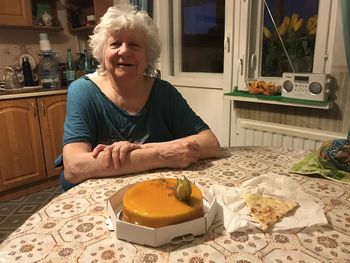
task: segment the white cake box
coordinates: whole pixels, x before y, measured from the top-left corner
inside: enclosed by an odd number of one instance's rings
[[[204,216],[193,220],[182,223],[159,228],[151,228],[126,222],[121,220],[122,200],[124,194],[131,185],[129,185],[122,188],[110,197],[107,200],[107,209],[111,218],[108,223],[114,225],[111,227],[116,233],[116,237],[119,239],[142,245],[146,245],[156,247],[169,243],[176,244],[186,241],[191,241],[196,236],[206,233],[211,225],[216,215],[217,205],[216,199],[204,190],[200,188],[203,196]]]

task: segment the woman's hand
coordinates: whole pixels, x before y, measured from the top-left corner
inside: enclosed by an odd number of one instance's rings
[[[127,141],[120,141],[114,143],[110,145],[100,144],[95,147],[92,152],[93,157],[96,158],[99,154],[103,154],[103,161],[105,165],[106,168],[110,167],[110,166],[113,162],[114,169],[118,169],[124,165],[125,163],[127,153],[136,149],[140,149],[141,145],[133,143],[131,143]]]
[[[167,162],[167,167],[174,168],[184,168],[198,161],[200,154],[200,147],[198,143],[192,141],[180,140],[173,141],[167,142],[159,146],[159,157]]]

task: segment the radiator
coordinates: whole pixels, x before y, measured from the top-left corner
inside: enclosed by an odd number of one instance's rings
[[[324,141],[342,138],[346,138],[345,134],[319,130],[272,123],[239,118],[237,118],[235,133],[233,136],[233,146],[279,146],[291,148],[296,148],[310,150],[316,150]]]

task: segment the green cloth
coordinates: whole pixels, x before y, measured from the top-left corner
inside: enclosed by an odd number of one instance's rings
[[[339,166],[340,159],[331,158],[326,154],[329,153],[333,154],[341,151],[343,145],[339,145],[339,141],[343,140],[335,140],[335,141],[326,142],[322,145],[318,151],[313,151],[306,155],[303,160],[293,165],[290,172],[307,175],[321,175],[329,179],[346,183],[350,183],[350,172],[348,172],[348,162],[341,163],[347,166]],[[334,145],[339,146],[334,149]],[[344,140],[347,144],[348,141]]]
[[[323,168],[323,167],[318,160],[318,153],[317,151],[313,151],[307,155],[306,156],[303,160],[297,163],[292,166],[291,171],[295,173],[307,175],[321,175],[329,179],[330,179],[347,183],[350,183],[350,173],[336,169],[327,169]]]

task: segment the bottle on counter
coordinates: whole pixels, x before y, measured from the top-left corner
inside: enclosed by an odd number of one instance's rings
[[[65,73],[66,81],[68,85],[73,81],[76,79],[76,70],[75,65],[73,59],[73,55],[70,47],[69,49],[68,47],[67,52],[66,66]]]
[[[84,49],[84,70],[86,74],[88,74],[94,72],[93,68],[92,70],[91,57],[89,53],[88,53],[86,49]]]
[[[22,59],[22,68],[24,80],[24,86],[32,86],[34,85],[32,72],[30,63],[27,56],[24,56]]]
[[[60,88],[61,86],[61,80],[60,69],[58,64],[54,58],[52,53],[47,52],[40,54],[43,56],[39,63],[38,67],[38,71],[39,83],[45,88]]]

